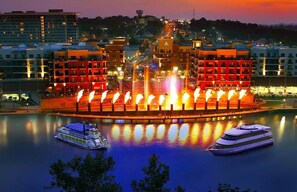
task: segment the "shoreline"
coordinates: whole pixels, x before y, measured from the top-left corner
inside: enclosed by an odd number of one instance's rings
[[[208,121],[224,120],[225,119],[241,118],[241,116],[262,113],[267,113],[281,111],[297,111],[297,108],[292,108],[286,107],[288,108],[279,108],[251,109],[238,111],[232,110],[226,112],[214,113],[214,111],[209,110],[202,113],[190,115],[186,114],[178,114],[180,115],[173,114],[171,115],[169,110],[169,114],[148,115],[136,115],[138,114],[130,115],[124,115],[122,112],[122,115],[113,115],[115,114],[110,115],[110,111],[103,115],[98,113],[90,113],[86,112],[84,113],[66,112],[60,111],[54,112],[50,112],[34,110],[26,110],[6,112],[0,112],[1,115],[9,115],[18,114],[16,115],[24,114],[28,115],[35,114],[43,114],[52,116],[56,116],[77,118],[96,119],[103,123],[115,123],[118,121],[124,123],[131,123],[131,124],[140,122],[145,123],[170,123],[178,122],[180,123],[185,122]]]

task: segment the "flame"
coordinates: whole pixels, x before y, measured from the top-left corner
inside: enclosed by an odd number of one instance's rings
[[[239,94],[239,100],[241,100],[245,94],[246,92],[246,90],[241,90]]]
[[[138,94],[136,97],[136,104],[138,104],[139,103],[142,98],[143,100],[143,95],[142,94]]]
[[[79,102],[79,101],[83,95],[83,91],[85,90],[80,90],[78,93],[77,98],[77,102]]]
[[[159,105],[162,105],[165,99],[165,96],[164,95],[160,95],[159,98]]]
[[[228,94],[228,99],[229,101],[235,92],[235,90],[230,90]]]
[[[117,100],[119,98],[120,94],[119,92],[118,92],[114,94],[112,102],[114,104]]]
[[[182,103],[184,104],[188,99],[189,98],[189,94],[185,93],[184,92],[182,99]]]
[[[172,104],[176,103],[176,101],[178,97],[176,89],[176,85],[177,85],[176,81],[176,77],[174,76],[171,77],[170,88],[170,97],[171,95],[170,99],[170,103]]]
[[[225,92],[222,90],[221,90],[217,92],[217,101],[219,101],[221,97]]]
[[[95,91],[93,90],[89,95],[89,103],[91,103],[91,101],[92,101],[94,97]]]
[[[196,88],[194,94],[194,102],[196,103],[198,96],[199,98],[200,92],[200,88]]]
[[[156,97],[153,95],[149,95],[148,100],[148,105],[150,105],[151,101]]]
[[[103,92],[101,98],[101,102],[102,104],[105,98],[106,98],[108,90],[107,92],[107,90]]]
[[[209,99],[212,95],[211,92],[213,91],[210,89],[209,88],[206,92],[205,96],[205,100],[207,103]]]
[[[129,90],[125,95],[124,101],[125,105],[130,98],[131,100],[130,92]]]

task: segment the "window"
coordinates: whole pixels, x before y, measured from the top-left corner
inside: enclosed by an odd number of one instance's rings
[[[260,53],[260,57],[264,57],[264,53]]]
[[[283,53],[281,53],[281,57],[285,57],[285,54]]]
[[[10,57],[12,56],[7,54],[6,57],[7,59],[12,58]]]

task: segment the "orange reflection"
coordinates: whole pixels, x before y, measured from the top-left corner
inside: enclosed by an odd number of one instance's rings
[[[168,132],[168,140],[170,143],[174,143],[175,142],[177,138],[178,132],[177,124],[172,124],[169,129]]]
[[[179,132],[179,140],[182,145],[185,145],[187,142],[189,135],[189,125],[187,124],[182,124],[182,125]]]
[[[113,125],[112,130],[112,136],[113,140],[118,141],[120,138],[120,127],[117,125]]]
[[[141,125],[136,125],[134,131],[134,140],[137,144],[138,143],[143,139],[143,134],[144,130],[143,132],[143,126]]]
[[[131,128],[129,125],[125,125],[123,131],[123,135],[124,141],[130,141],[131,135],[131,131],[132,133]]]
[[[215,127],[213,139],[216,140],[220,137],[222,136],[223,132],[223,127],[221,123],[219,122],[218,122]]]
[[[127,124],[123,125],[113,125],[111,132],[111,137],[113,142],[122,142],[125,144],[137,144],[141,143],[152,144],[156,143],[168,145],[172,145],[191,146],[199,146],[203,148],[207,147],[216,141],[220,137],[222,136],[225,131],[233,127],[237,124],[231,121],[226,122],[198,123],[190,124],[186,123],[182,124],[170,124],[172,125],[162,124],[157,126],[155,125],[131,125]],[[241,120],[238,124],[243,123]]]
[[[2,121],[2,126],[0,128],[0,144],[2,145],[6,145],[7,143],[7,117],[4,117]]]
[[[155,133],[155,129],[154,125],[148,125],[146,128],[146,138],[147,142],[151,142],[154,138]]]
[[[278,134],[278,139],[281,140],[283,136],[284,132],[286,119],[285,116],[283,116],[280,122],[279,128],[278,131],[279,129]]]
[[[210,139],[211,135],[211,127],[209,123],[205,123],[204,128],[203,126],[202,137],[202,146],[207,146],[205,145],[209,144]]]
[[[159,125],[157,129],[157,139],[162,140],[164,138],[165,134],[165,125]]]
[[[198,139],[200,134],[198,133],[200,133],[200,129],[199,124],[195,123],[192,127],[191,136],[191,144],[194,145],[198,143]]]

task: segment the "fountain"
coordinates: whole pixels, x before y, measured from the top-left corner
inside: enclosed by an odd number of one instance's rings
[[[196,110],[196,103],[198,98],[200,94],[200,88],[196,88],[194,92],[194,108],[192,109]]]
[[[184,93],[182,99],[182,111],[186,110],[185,109],[185,104],[189,97],[190,97],[188,93]]]
[[[207,103],[209,99],[212,95],[212,90],[210,89],[208,89],[205,94],[205,110],[207,110]]]
[[[104,111],[103,110],[103,102],[107,95],[108,90],[107,92],[107,90],[103,92],[101,97],[100,108],[100,112]]]
[[[83,91],[85,90],[80,90],[78,93],[77,97],[76,106],[76,112],[80,111],[79,110],[79,101],[83,95]]]
[[[218,110],[219,106],[219,101],[221,97],[225,92],[223,90],[219,90],[217,93],[217,97],[216,106],[216,110]]]
[[[95,91],[93,90],[89,95],[88,108],[88,112],[91,112],[91,101],[92,101],[94,97]]]
[[[112,102],[112,112],[114,112],[115,111],[114,106],[115,102],[116,102],[120,95],[120,93],[118,92],[114,94]]]
[[[124,113],[126,113],[126,104],[129,99],[131,99],[130,92],[129,90],[125,95],[124,102]]]
[[[230,99],[231,99],[235,92],[235,90],[230,90],[228,94],[227,107],[227,111],[230,107]]]
[[[241,99],[242,99],[246,92],[246,90],[241,90],[239,94],[238,104],[238,108],[239,110],[241,108],[240,104],[241,106]]]
[[[136,104],[135,102],[136,106],[136,113],[138,110],[138,105],[141,99],[143,99],[143,95],[142,94],[138,94],[136,97]]]

